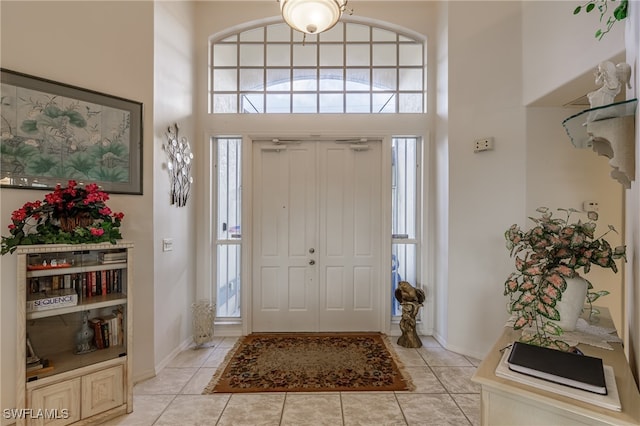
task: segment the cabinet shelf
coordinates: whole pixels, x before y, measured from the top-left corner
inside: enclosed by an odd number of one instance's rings
[[[115,359],[122,358],[123,363],[126,359],[126,354],[127,350],[125,346],[116,346],[104,349],[100,349],[89,353],[81,354],[76,354],[71,351],[65,351],[56,353],[49,355],[45,355],[44,358],[48,359],[53,366],[53,370],[41,375],[35,375],[27,379],[27,389],[44,384],[43,379],[55,376],[67,372],[89,366],[93,366],[103,362]]]
[[[41,311],[35,311],[26,313],[26,318],[29,320],[67,314],[70,313],[96,309],[100,309],[112,306],[123,305],[128,302],[127,295],[120,293],[112,293],[112,294],[93,296],[82,300],[77,305]]]
[[[122,262],[120,263],[98,264],[87,265],[78,267],[74,266],[63,268],[57,268],[33,270],[28,271],[26,275],[29,278],[43,277],[88,272],[107,270],[127,269],[127,262]]]

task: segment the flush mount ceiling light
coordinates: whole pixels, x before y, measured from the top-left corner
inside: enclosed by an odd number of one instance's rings
[[[286,23],[295,30],[308,34],[317,34],[332,28],[338,21],[345,10],[348,0],[279,0],[281,8],[282,15]],[[350,9],[349,14],[353,13]]]

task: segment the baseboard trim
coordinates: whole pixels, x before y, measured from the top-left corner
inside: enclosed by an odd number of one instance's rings
[[[189,347],[193,342],[193,338],[194,337],[190,336],[186,339],[178,346],[172,351],[155,366],[155,374],[157,374],[161,371],[181,352]]]

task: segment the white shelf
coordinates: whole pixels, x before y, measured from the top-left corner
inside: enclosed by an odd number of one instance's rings
[[[626,188],[630,188],[631,181],[635,179],[635,113],[638,102],[636,98],[626,101],[584,110],[566,119],[562,123],[574,147],[581,149],[590,148],[598,154],[607,157],[612,168],[611,177],[623,184]]]
[[[35,375],[27,379],[27,390],[31,387],[43,385],[43,379],[78,369],[95,365],[104,362],[120,358],[124,361],[127,350],[126,346],[120,345],[83,354],[76,354],[70,351],[56,353],[43,356],[54,366],[53,370],[41,375]]]
[[[33,270],[28,271],[26,275],[29,278],[52,276],[97,271],[108,270],[127,269],[127,262],[120,262],[118,263],[112,263],[100,264],[86,265],[78,267],[73,266],[69,267],[65,267]]]
[[[128,302],[127,295],[120,293],[110,293],[112,294],[94,296],[85,298],[76,305],[53,309],[48,310],[36,311],[26,313],[26,318],[29,320],[67,314],[94,309],[99,309],[112,306],[123,305]]]

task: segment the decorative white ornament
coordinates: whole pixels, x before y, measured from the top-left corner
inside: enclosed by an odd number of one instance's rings
[[[626,63],[620,63],[616,65],[609,61],[604,61],[599,64],[595,74],[596,78],[595,83],[603,86],[587,95],[591,108],[608,105],[614,102],[615,97],[625,85],[630,89],[631,66]]]
[[[179,126],[175,123],[173,127],[169,126],[167,136],[168,140],[167,144],[163,144],[162,148],[166,153],[167,157],[166,168],[169,173],[171,187],[170,190],[170,200],[171,204],[175,204],[179,207],[185,206],[190,194],[190,189],[193,179],[191,176],[191,169],[193,156],[189,143],[185,137],[179,138]]]

